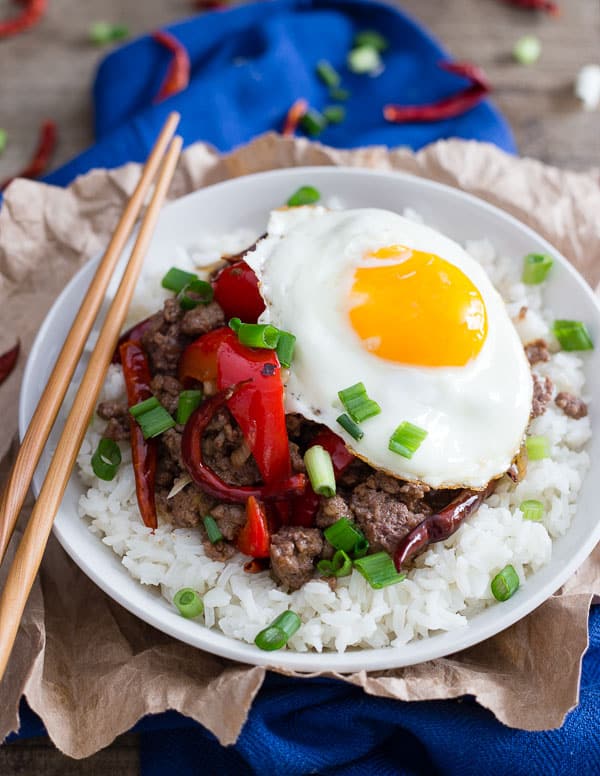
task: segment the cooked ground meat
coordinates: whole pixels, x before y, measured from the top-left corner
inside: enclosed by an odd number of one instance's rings
[[[236,553],[236,548],[232,545],[224,541],[220,541],[213,544],[207,538],[202,541],[206,556],[212,560],[224,562],[230,559]]]
[[[197,488],[195,484],[191,483],[170,499],[166,499],[166,493],[162,491],[160,499],[157,499],[157,507],[166,518],[176,527],[194,527],[201,524],[202,519],[212,508],[213,500]]]
[[[312,578],[314,570],[314,560],[322,550],[323,542],[321,532],[315,528],[306,528],[285,526],[272,536],[270,552],[271,566],[271,572],[274,579],[284,587],[291,591],[298,589]]]
[[[225,317],[222,309],[218,303],[214,301],[206,305],[202,304],[184,313],[181,323],[181,331],[186,335],[192,337],[197,337],[225,324]]]
[[[217,412],[209,424],[203,438],[203,454],[208,465],[228,483],[238,485],[247,485],[254,484],[260,481],[260,474],[253,457],[249,454],[243,434],[232,418],[228,410],[224,408]]]
[[[336,522],[343,517],[351,519],[351,512],[347,503],[343,497],[338,494],[330,498],[321,497],[318,511],[315,520],[316,525],[320,528],[324,529]]]
[[[535,365],[536,363],[549,361],[550,355],[547,342],[543,339],[538,339],[526,345],[524,349],[530,365]]]
[[[368,464],[357,458],[348,465],[348,467],[338,479],[339,486],[345,489],[351,489],[362,482],[372,474],[373,470]]]
[[[246,511],[243,505],[236,504],[219,504],[212,508],[210,513],[215,520],[222,534],[227,540],[234,541],[246,521]]]
[[[160,441],[163,453],[171,459],[176,465],[180,472],[186,471],[181,456],[181,446],[182,432],[181,427],[172,427],[159,436]]]
[[[541,416],[546,410],[548,404],[552,397],[553,389],[553,383],[549,377],[542,377],[533,373],[533,395],[531,415],[531,419]]]
[[[301,414],[291,413],[286,415],[286,424],[289,438],[293,440],[299,439],[302,434],[303,429],[306,422],[305,418]]]
[[[158,400],[171,415],[175,416],[177,410],[179,395],[183,389],[182,385],[175,377],[168,375],[158,374],[151,380],[150,387],[153,393]]]
[[[555,399],[556,405],[568,416],[574,419],[580,419],[588,415],[588,406],[583,400],[568,392],[559,392]]]
[[[130,436],[130,424],[128,418],[111,418],[107,423],[103,433],[104,437],[118,442],[119,441],[129,440]]]
[[[112,400],[105,400],[107,401],[100,402],[97,408],[97,414],[101,419],[108,420],[115,418],[128,417],[128,408],[126,403],[122,401]]]
[[[291,465],[293,472],[300,473],[306,472],[306,468],[304,462],[303,457],[297,444],[293,442],[289,442]]]
[[[163,310],[152,317],[152,321],[142,338],[142,345],[149,358],[153,373],[162,373],[172,375],[176,374],[179,360],[183,350],[190,340],[183,333],[181,327],[183,312],[176,298],[169,298],[164,303]]]
[[[117,441],[129,439],[130,433],[130,428],[129,415],[127,405],[123,402],[112,400],[108,400],[98,404],[97,413],[100,418],[108,421],[103,433],[104,437]]]

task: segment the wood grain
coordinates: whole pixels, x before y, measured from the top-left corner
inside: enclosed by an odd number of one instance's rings
[[[510,121],[521,153],[559,166],[577,169],[600,165],[600,113],[584,113],[573,96],[573,81],[581,65],[600,61],[600,3],[596,0],[558,0],[564,12],[559,20],[510,8],[496,0],[392,0],[392,4],[399,6],[425,24],[455,57],[473,60],[485,68],[495,87],[494,99]],[[0,42],[0,125],[9,132],[10,142],[0,161],[0,180],[22,168],[36,142],[38,127],[46,116],[57,120],[62,138],[53,165],[58,166],[93,141],[93,121],[89,88],[96,66],[106,50],[94,48],[85,41],[90,22],[103,19],[127,24],[134,36],[191,14],[191,0],[87,0],[51,0],[48,15],[36,30],[13,40]],[[110,747],[85,761],[70,761],[42,740],[0,747],[0,773],[7,776],[26,773],[41,776],[93,776],[116,773],[133,776],[139,772],[135,736],[123,736]],[[515,41],[527,32],[539,36],[544,46],[540,62],[529,69],[512,63],[510,52]],[[13,10],[12,0],[0,0],[0,14]]]

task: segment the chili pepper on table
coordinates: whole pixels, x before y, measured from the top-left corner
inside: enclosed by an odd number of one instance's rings
[[[498,480],[492,480],[482,491],[464,490],[442,510],[426,518],[402,539],[394,554],[394,562],[397,570],[401,572],[402,566],[426,548],[429,544],[445,540],[458,530],[463,521],[476,511],[482,503],[495,489]]]
[[[256,559],[269,557],[271,538],[266,515],[263,505],[253,496],[249,496],[246,505],[246,522],[238,535],[236,542],[237,548],[244,554],[249,555]]]
[[[245,261],[240,260],[224,268],[217,276],[214,283],[214,297],[223,310],[226,319],[237,317],[244,323],[255,323],[265,308],[264,302],[260,294],[258,286],[258,280],[254,272]]]
[[[477,105],[491,90],[490,84],[482,70],[476,66],[468,63],[441,62],[439,66],[444,70],[471,80],[471,85],[455,94],[432,103],[420,105],[385,105],[384,110],[384,116],[388,121],[396,123],[423,122],[430,122],[450,118],[461,115]]]
[[[17,177],[28,178],[38,178],[46,169],[52,153],[56,145],[57,137],[57,131],[55,123],[50,120],[46,120],[42,125],[39,138],[38,145],[30,162],[20,173],[0,183],[0,191],[2,190]]]
[[[47,5],[47,0],[26,0],[22,4],[22,11],[14,17],[4,21],[0,21],[0,38],[10,37],[20,33],[32,27],[39,22],[46,11]]]
[[[169,64],[166,75],[158,92],[154,101],[159,102],[184,90],[189,85],[191,65],[189,55],[186,48],[177,38],[167,31],[161,30],[152,33],[152,38],[158,43],[168,49],[172,53],[172,58]]]
[[[138,423],[130,416],[130,422],[132,457],[138,505],[144,525],[154,530],[157,526],[157,520],[155,500],[155,486],[157,459],[157,442],[154,438],[146,440]],[[147,356],[138,342],[126,341],[120,346],[120,355],[127,394],[128,406],[131,407],[152,396],[150,386],[151,376]]]
[[[17,341],[16,345],[12,348],[0,355],[0,385],[10,376],[17,362],[20,350],[20,342]]]
[[[543,11],[555,16],[560,15],[560,8],[556,3],[549,0],[501,0],[506,4],[515,6],[527,9]]]
[[[300,121],[307,112],[309,107],[307,100],[300,98],[294,102],[287,113],[282,131],[283,136],[290,136],[294,134]]]

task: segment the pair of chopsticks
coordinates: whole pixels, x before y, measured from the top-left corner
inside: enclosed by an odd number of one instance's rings
[[[182,138],[174,135],[180,116],[171,112],[145,165],[139,182],[127,205],[82,303],[25,435],[0,503],[0,564],[3,560],[38,462],[105,296],[107,288],[126,243],[131,234],[155,178],[156,183],[133,249],[116,294],[103,323],[98,339],[68,415],[38,498],[16,552],[0,598],[0,681],[4,674],[29,594],[39,568],[55,516],[61,501],[120,334],[141,268],[180,155]]]

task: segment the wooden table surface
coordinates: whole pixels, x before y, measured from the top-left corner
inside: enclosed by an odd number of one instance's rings
[[[600,3],[596,0],[558,0],[563,10],[559,20],[512,8],[495,0],[395,0],[397,4],[427,25],[455,57],[473,61],[484,67],[494,85],[496,101],[512,125],[521,154],[566,168],[579,169],[600,165],[600,112],[584,112],[573,94],[573,83],[579,69],[586,63],[600,62]],[[0,43],[0,126],[9,133],[9,144],[0,159],[0,181],[22,167],[36,143],[38,126],[47,116],[57,121],[61,141],[53,162],[56,167],[93,142],[90,86],[97,63],[105,52],[87,43],[88,26],[96,20],[124,23],[135,36],[190,14],[192,0],[50,0],[48,13],[38,27],[28,33]],[[21,742],[0,748],[0,775],[9,776],[20,774],[43,776],[101,776],[118,773],[122,776],[132,776],[139,772],[137,737],[131,733],[117,739],[112,746],[83,762],[69,760],[56,751],[48,741]],[[536,65],[526,68],[511,61],[512,46],[520,36],[530,33],[537,35],[543,43],[542,57]],[[0,0],[0,15],[13,11],[11,0]]]

